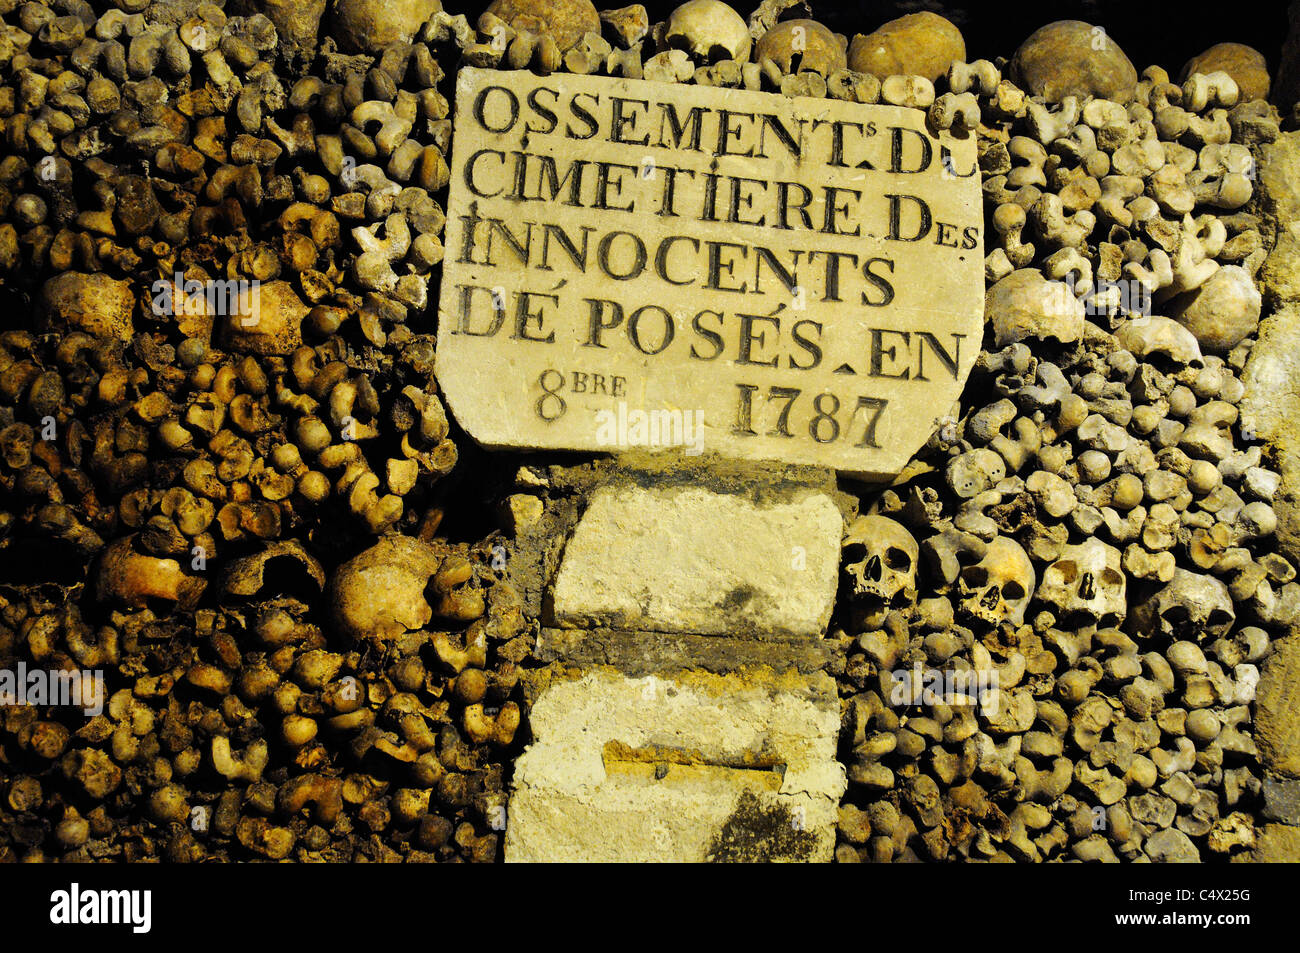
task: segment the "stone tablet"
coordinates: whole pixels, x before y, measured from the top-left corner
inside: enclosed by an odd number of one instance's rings
[[[926,440],[957,398],[980,349],[984,299],[981,192],[974,137],[932,136],[920,110],[633,80],[465,68],[459,73],[438,339],[438,377],[453,415],[474,439],[487,446],[610,451],[663,448],[826,466],[870,479],[894,475]]]

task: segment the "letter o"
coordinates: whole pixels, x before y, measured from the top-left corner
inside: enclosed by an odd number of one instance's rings
[[[671,313],[661,306],[655,305],[645,305],[632,313],[628,321],[627,330],[629,338],[638,350],[647,355],[654,355],[660,353],[668,347],[675,335],[675,325]],[[663,338],[658,347],[653,349],[648,349],[642,345],[639,329],[639,321],[644,312],[655,310],[664,316],[664,327]]]
[[[602,238],[598,246],[598,256],[599,266],[606,275],[616,280],[628,280],[638,277],[645,269],[647,262],[647,249],[641,238],[632,232],[616,231],[607,234]],[[632,269],[622,274],[616,274],[610,269],[609,255],[612,244],[620,236],[626,236],[634,242],[635,258]]]
[[[512,128],[518,119],[520,110],[520,104],[513,91],[501,86],[489,86],[480,91],[475,99],[473,107],[473,115],[481,127],[487,131],[498,134],[507,132]],[[485,115],[488,95],[495,90],[505,94],[508,98],[509,104],[509,120],[507,124],[498,128],[488,125]]]

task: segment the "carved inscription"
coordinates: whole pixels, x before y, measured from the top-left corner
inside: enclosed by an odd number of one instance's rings
[[[931,134],[919,110],[640,81],[466,69],[459,73],[438,339],[438,376],[453,415],[474,438],[489,446],[609,450],[663,447],[825,465],[870,478],[896,473],[948,413],[980,349],[984,287],[981,201],[974,139]]]

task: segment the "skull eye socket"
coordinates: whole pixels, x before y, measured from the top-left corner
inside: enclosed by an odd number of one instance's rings
[[[1012,580],[1004,585],[1002,589],[1003,598],[1009,601],[1017,601],[1021,599],[1025,596],[1026,592],[1025,588],[1018,582]]]
[[[680,50],[689,54],[692,52],[692,45],[690,39],[683,33],[673,33],[665,37],[667,44],[670,48]]]
[[[1223,610],[1215,609],[1210,612],[1206,622],[1208,628],[1214,628],[1231,625],[1235,619],[1231,614]]]
[[[1187,608],[1180,605],[1175,605],[1170,607],[1160,615],[1170,625],[1174,627],[1180,627],[1186,625],[1190,618],[1190,614]]]
[[[694,55],[696,46],[691,37],[684,33],[677,33],[665,38],[669,47],[680,50],[690,55]],[[713,43],[709,48],[703,59],[707,65],[713,65],[724,60],[733,59],[733,53],[724,45],[720,43]]]
[[[1116,571],[1108,568],[1102,571],[1101,576],[1102,583],[1107,586],[1119,586],[1124,583],[1124,579],[1123,575]]]
[[[987,570],[977,565],[978,566],[972,566],[962,573],[962,579],[969,586],[973,588],[983,588],[988,582],[989,577]]]
[[[843,548],[842,558],[845,562],[850,564],[862,561],[866,558],[867,552],[865,545],[861,543],[851,543]]]
[[[909,555],[902,549],[895,547],[890,547],[885,550],[884,559],[885,564],[892,570],[901,571],[906,571],[910,569],[912,561]]]
[[[1061,579],[1064,584],[1070,584],[1074,582],[1078,575],[1078,564],[1071,560],[1059,560],[1053,567],[1054,572],[1060,575]]]
[[[708,60],[711,65],[727,60],[733,59],[734,54],[729,48],[721,44],[715,44],[710,48]]]

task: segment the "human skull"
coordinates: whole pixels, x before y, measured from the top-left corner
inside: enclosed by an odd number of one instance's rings
[[[601,22],[594,6],[589,0],[493,0],[485,12],[494,15],[514,30],[553,38],[560,52],[565,52],[576,45],[586,33],[601,34]]]
[[[837,70],[846,68],[846,38],[812,19],[798,19],[779,23],[766,32],[755,44],[755,60],[761,63],[765,59],[772,60],[784,74],[811,71],[827,76]]]
[[[1177,364],[1189,364],[1203,362],[1203,357],[1199,343],[1191,332],[1184,326],[1169,318],[1150,315],[1125,320],[1114,330],[1114,336],[1121,346],[1143,360],[1157,355]]]
[[[723,60],[748,61],[752,39],[745,21],[734,9],[719,0],[689,0],[670,13],[664,36],[665,42],[671,47],[687,52],[698,62],[708,64]]]
[[[851,582],[854,598],[889,604],[907,597],[915,588],[919,551],[918,543],[903,526],[888,517],[869,515],[860,517],[851,524],[843,544],[845,571]]]
[[[1082,617],[1104,628],[1117,627],[1126,616],[1126,578],[1121,568],[1121,552],[1095,538],[1080,544],[1064,546],[1058,559],[1046,568],[1036,592],[1037,597],[1058,610],[1062,618]]]
[[[1178,568],[1169,583],[1134,608],[1130,621],[1133,634],[1148,637],[1158,634],[1180,640],[1197,641],[1210,641],[1226,636],[1236,621],[1233,603],[1227,586],[1216,578]]]
[[[439,553],[429,545],[412,537],[389,535],[351,560],[338,567],[330,584],[329,599],[336,627],[341,634],[357,642],[368,639],[380,643],[394,640],[409,630],[420,630],[432,619],[433,611],[425,596],[425,589],[442,562]]]
[[[1018,543],[1008,537],[1000,536],[988,543],[984,556],[978,562],[963,569],[958,578],[961,611],[968,617],[993,626],[1005,621],[1018,625],[1023,623],[1025,611],[1035,588],[1036,576],[1028,555]]]
[[[280,597],[293,597],[305,602],[315,601],[326,584],[325,571],[321,563],[298,542],[290,539],[266,543],[260,550],[232,560],[221,573],[219,584],[222,592],[226,597],[261,602]]]

